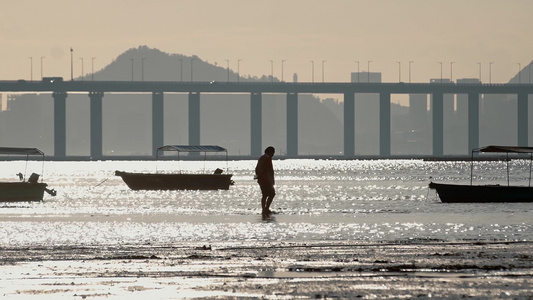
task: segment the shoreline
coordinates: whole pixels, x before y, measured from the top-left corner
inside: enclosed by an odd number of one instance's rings
[[[436,242],[359,244],[351,242],[317,242],[310,243],[255,242],[243,247],[225,244],[147,245],[85,246],[0,248],[5,286],[0,288],[0,293],[8,297],[41,296],[115,297],[195,298],[210,299],[231,298],[264,298],[268,299],[289,298],[423,298],[496,297],[525,298],[530,297],[533,286],[533,255],[529,254],[533,242],[470,241],[448,243]]]

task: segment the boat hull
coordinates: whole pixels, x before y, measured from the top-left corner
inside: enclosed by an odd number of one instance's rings
[[[133,173],[117,171],[116,170],[115,175],[120,176],[130,189],[135,190],[228,190],[232,182],[231,180],[232,174],[165,174],[143,173]]]
[[[448,184],[430,182],[429,187],[436,190],[442,203],[501,203],[524,202],[533,202],[533,187],[521,186],[486,185],[470,185]]]
[[[15,202],[38,201],[42,201],[43,197],[47,184],[45,183],[14,182],[0,182],[0,202]]]

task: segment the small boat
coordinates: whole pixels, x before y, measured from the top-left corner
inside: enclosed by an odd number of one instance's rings
[[[115,171],[115,176],[120,176],[130,189],[135,190],[228,190],[230,186],[234,183],[231,179],[232,174],[222,174],[224,171],[218,168],[212,173],[201,173],[199,174],[193,173],[130,173],[132,172]],[[204,159],[208,152],[226,152],[226,163],[228,157],[226,149],[216,145],[202,146],[167,145],[157,148],[156,161],[162,152],[169,151],[174,151],[178,153],[178,160],[181,152],[204,152]]]
[[[32,173],[27,181],[25,174],[18,173],[19,181],[5,182],[6,181],[0,182],[0,202],[13,202],[36,201],[43,201],[44,192],[46,192],[52,196],[56,196],[56,191],[52,189],[47,189],[47,184],[39,181],[40,174]],[[44,153],[36,148],[22,148],[0,147],[0,154],[7,155],[26,155],[26,165],[30,155],[41,155],[43,159],[43,167],[44,165]]]
[[[533,187],[531,187],[531,163],[533,155],[533,147],[501,146],[488,146],[479,148],[472,149],[471,172],[471,176],[470,185],[436,183],[430,181],[429,188],[436,190],[442,203],[497,203],[520,202],[533,202]],[[507,185],[472,185],[474,153],[507,153]],[[509,153],[513,153],[530,154],[530,159],[529,186],[511,186],[509,178]]]

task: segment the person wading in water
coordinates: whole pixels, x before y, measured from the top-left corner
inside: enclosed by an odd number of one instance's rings
[[[270,206],[276,193],[274,187],[275,183],[273,166],[272,161],[275,151],[274,147],[270,146],[265,149],[264,154],[259,158],[255,170],[257,181],[260,187],[262,195],[261,201],[262,213],[264,215],[268,215],[271,213]]]

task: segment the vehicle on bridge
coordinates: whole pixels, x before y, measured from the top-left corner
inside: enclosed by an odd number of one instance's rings
[[[52,83],[63,82],[63,77],[43,77],[42,80],[42,82],[48,83]]]

